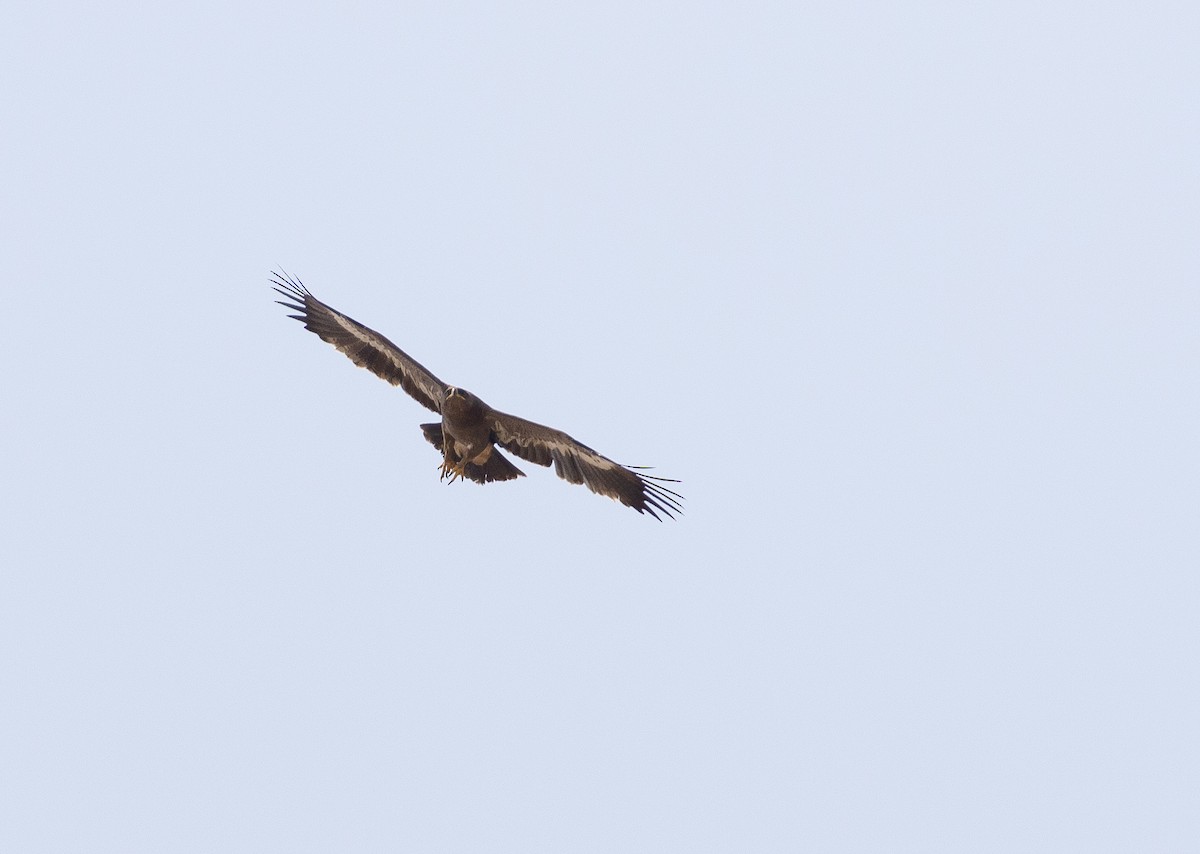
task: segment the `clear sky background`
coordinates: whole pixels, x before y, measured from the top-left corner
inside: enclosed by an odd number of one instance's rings
[[[1199,320],[1200,316],[1200,13],[1194,3],[605,3],[5,3],[0,14],[0,272],[5,322],[0,341],[0,850],[15,852],[1087,852],[1200,850]],[[266,283],[275,266],[496,407],[564,429],[611,457],[681,479],[687,514],[661,524],[531,465],[515,484],[444,486],[417,425],[431,414],[288,320]]]

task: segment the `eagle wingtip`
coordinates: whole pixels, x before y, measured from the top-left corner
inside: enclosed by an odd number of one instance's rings
[[[642,488],[638,497],[641,501],[634,507],[641,512],[646,512],[662,523],[660,512],[667,518],[673,519],[678,515],[683,515],[683,495],[661,484],[664,482],[679,483],[680,480],[645,474],[640,471],[633,471],[634,468],[644,470],[649,467],[628,467],[641,484]]]

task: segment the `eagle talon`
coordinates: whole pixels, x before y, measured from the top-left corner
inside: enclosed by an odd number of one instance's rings
[[[440,473],[440,480],[444,480],[449,477],[448,483],[453,483],[460,478],[465,477],[465,464],[459,464],[453,463],[445,459],[439,467]]]

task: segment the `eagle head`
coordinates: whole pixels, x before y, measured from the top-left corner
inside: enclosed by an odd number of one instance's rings
[[[449,411],[457,414],[477,411],[483,408],[482,401],[470,392],[460,388],[451,386],[447,388],[443,405],[443,411]]]

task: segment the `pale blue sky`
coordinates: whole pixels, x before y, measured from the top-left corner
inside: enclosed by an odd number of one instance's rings
[[[0,269],[5,311],[0,401],[0,850],[17,852],[934,852],[1195,851],[1200,845],[1199,392],[1200,12],[1187,3],[69,4],[9,2],[0,13]],[[611,457],[682,479],[687,515],[662,525],[533,467],[515,484],[445,486],[417,425],[430,414],[287,320],[266,282],[280,264],[323,299],[388,336],[439,375],[514,413],[562,428]]]

